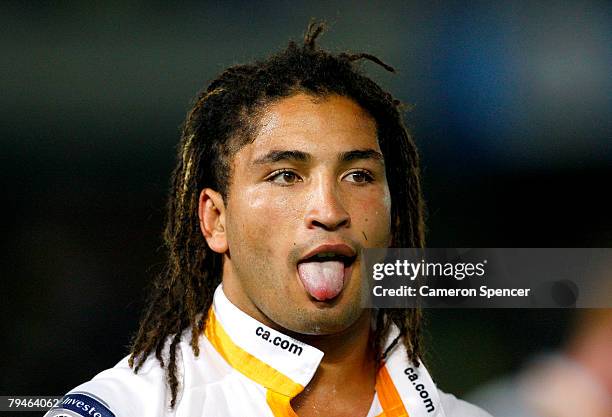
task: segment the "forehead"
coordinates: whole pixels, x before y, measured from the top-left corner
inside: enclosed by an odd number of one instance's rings
[[[343,96],[333,95],[322,97],[315,97],[304,94],[299,94],[280,100],[268,106],[260,116],[255,140],[247,147],[250,154],[258,154],[270,149],[298,149],[315,154],[323,152],[340,152],[353,149],[363,149],[367,148],[379,150],[375,120],[365,110],[352,100]]]

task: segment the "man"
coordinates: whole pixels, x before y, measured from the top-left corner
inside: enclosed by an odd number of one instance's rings
[[[262,62],[229,68],[208,86],[187,116],[173,180],[165,238],[169,254],[168,270],[161,276],[133,344],[131,356],[72,391],[49,416],[73,411],[76,415],[129,416],[457,416],[487,415],[478,409],[437,390],[419,357],[419,312],[415,310],[370,310],[361,308],[361,249],[371,247],[421,247],[423,243],[423,211],[417,151],[401,120],[398,102],[355,68],[352,62],[364,57],[393,70],[369,54],[332,55],[315,47],[315,41],[323,27],[312,23],[301,47],[291,42],[286,50]]]

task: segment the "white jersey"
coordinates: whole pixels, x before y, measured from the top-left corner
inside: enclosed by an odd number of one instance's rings
[[[113,368],[104,371],[64,396],[57,407],[49,411],[45,416],[128,417],[297,417],[289,401],[300,393],[313,377],[323,357],[323,352],[264,325],[240,310],[229,301],[219,285],[215,293],[213,304],[209,311],[205,329],[199,340],[200,354],[196,357],[193,352],[186,333],[177,347],[177,364],[180,385],[175,407],[170,409],[170,396],[164,370],[153,356],[147,359],[137,374],[129,367],[127,356]],[[367,417],[486,417],[490,415],[476,407],[438,390],[424,366],[417,367],[408,360],[401,342],[395,347],[378,373],[376,380],[376,391]]]

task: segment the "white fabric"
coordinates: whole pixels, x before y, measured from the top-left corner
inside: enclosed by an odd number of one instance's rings
[[[180,387],[175,408],[169,409],[169,389],[166,383],[165,372],[154,357],[149,357],[136,375],[129,366],[127,356],[114,367],[98,374],[92,380],[77,387],[69,393],[80,393],[91,396],[108,407],[115,417],[275,417],[266,400],[266,388],[231,367],[204,335],[199,338],[200,354],[195,358],[189,342],[188,332],[185,333],[177,348]],[[307,385],[314,374],[323,356],[323,352],[263,325],[240,310],[229,301],[219,285],[215,293],[213,307],[216,318],[235,345],[303,386]],[[424,366],[416,367],[408,361],[403,347],[400,342],[387,359],[386,367],[397,391],[410,417],[488,417],[485,412],[438,390]],[[44,417],[61,416],[92,416],[92,414],[56,409],[47,413]],[[384,411],[376,394],[367,417],[378,416]],[[281,341],[301,348],[299,355],[281,347]],[[266,330],[270,335],[267,341],[261,335]]]

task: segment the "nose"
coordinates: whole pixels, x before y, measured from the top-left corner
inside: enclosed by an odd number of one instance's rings
[[[339,190],[336,188],[335,181],[331,180],[322,180],[315,184],[308,199],[305,220],[308,229],[320,228],[330,232],[350,225],[350,216],[343,205],[341,198],[339,198]]]

